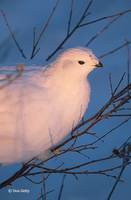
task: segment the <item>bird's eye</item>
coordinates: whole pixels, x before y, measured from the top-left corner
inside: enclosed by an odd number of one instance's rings
[[[77,62],[81,65],[83,65],[85,62],[81,60],[80,60]]]

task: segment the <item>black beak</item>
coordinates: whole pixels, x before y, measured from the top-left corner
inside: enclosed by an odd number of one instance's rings
[[[103,67],[103,65],[100,61],[97,65],[96,63],[96,67]]]

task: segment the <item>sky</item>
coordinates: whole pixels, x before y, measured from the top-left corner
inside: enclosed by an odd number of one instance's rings
[[[39,44],[40,50],[34,59],[30,59],[32,47],[33,32],[33,28],[36,27],[36,35],[37,35],[45,23],[56,1],[52,0],[45,1],[41,0],[18,0],[0,0],[0,7],[5,13],[12,30],[16,37],[21,47],[24,51],[27,57],[26,60],[22,57],[10,35],[2,16],[0,16],[0,45],[1,49],[0,54],[0,66],[8,66],[22,63],[26,65],[46,65],[55,59],[55,57],[61,52],[59,51],[49,62],[45,61],[48,56],[56,47],[65,36],[67,29],[67,19],[69,12],[70,0],[61,0],[54,16]],[[117,53],[109,56],[102,60],[104,67],[103,69],[92,72],[89,76],[89,80],[92,92],[89,107],[86,113],[86,117],[87,117],[96,112],[106,101],[110,97],[108,76],[111,72],[114,86],[127,69],[126,67],[127,57],[126,48]],[[63,192],[63,200],[105,200],[114,181],[110,178],[99,176],[86,176],[82,175],[77,182],[73,177],[66,177],[66,185]],[[131,20],[131,14],[127,14],[111,25],[109,29],[105,32],[89,46],[98,57],[105,52],[118,46],[126,40],[131,40],[131,27],[129,23]],[[131,0],[122,1],[124,0],[100,0],[94,2],[87,20],[91,20],[100,17],[123,11],[124,10],[131,9]],[[12,200],[16,199],[25,200],[36,200],[40,192],[40,188],[37,186],[30,183],[24,179],[20,179],[13,184],[13,188],[22,188],[29,189],[30,193],[9,193],[7,189],[0,191],[0,199]],[[130,134],[131,125],[128,123],[115,133],[108,137],[105,143],[100,144],[103,145],[98,152],[91,152],[92,159],[98,156],[106,155],[106,153],[110,153],[113,148],[119,146]],[[91,37],[105,25],[105,22],[102,22],[82,28],[74,34],[64,45],[64,49],[80,46],[85,46]],[[125,182],[120,184],[113,196],[112,200],[120,199],[121,200],[125,199],[128,200],[131,195],[130,184],[131,175],[128,168],[124,175]],[[72,27],[74,26],[80,16],[81,13],[88,1],[86,0],[74,0],[74,6],[72,22]],[[0,181],[9,176],[19,168],[19,165],[14,165],[10,166],[5,166],[0,168]],[[121,121],[117,119],[105,123],[93,130],[99,135],[114,126]],[[55,175],[46,183],[49,190],[59,188],[62,176]],[[84,161],[85,158],[80,158],[75,161],[76,157],[72,155],[72,157],[68,156],[61,159],[58,163],[63,159],[65,163]],[[57,192],[52,192],[47,199],[57,199]],[[51,166],[55,165],[54,163],[50,163]]]

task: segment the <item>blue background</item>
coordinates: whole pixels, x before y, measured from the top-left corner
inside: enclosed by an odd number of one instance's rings
[[[48,64],[45,60],[48,56],[65,36],[67,25],[67,19],[69,12],[70,0],[61,0],[59,5],[53,18],[39,45],[40,51],[36,57],[32,60],[28,59],[24,60],[17,49],[9,33],[2,16],[0,16],[0,66],[11,65],[15,65],[18,63],[23,63],[26,65],[37,64],[35,65]],[[24,0],[20,1],[16,0],[0,0],[0,9],[3,9],[7,16],[9,22],[16,37],[27,56],[30,56],[32,48],[33,27],[37,28],[38,34],[41,29],[53,7],[55,3],[55,0]],[[109,73],[112,73],[114,86],[120,78],[123,72],[127,71],[127,49],[125,48],[120,51],[103,59],[104,67],[103,69],[94,71],[89,77],[92,91],[91,100],[86,116],[87,117],[96,112],[106,101],[109,97],[110,93],[109,81],[108,80]],[[65,186],[62,199],[75,200],[105,200],[114,181],[113,179],[97,175],[92,175],[88,176],[82,175],[77,182],[72,176],[65,178]],[[111,27],[89,46],[98,57],[105,52],[118,46],[126,39],[131,39],[131,14],[127,14],[111,25]],[[131,8],[131,0],[100,0],[94,2],[91,11],[91,13],[88,18],[89,20],[119,12]],[[89,156],[93,159],[110,154],[113,148],[119,146],[130,134],[130,121],[108,137],[104,143],[101,142],[98,151],[90,151]],[[37,199],[40,193],[40,187],[32,184],[23,178],[23,179],[18,180],[13,184],[13,188],[23,188],[30,189],[30,194],[15,193],[9,194],[7,189],[0,191],[0,199],[12,200],[17,199],[33,200]],[[64,46],[64,49],[77,46],[84,46],[93,35],[105,25],[107,21],[104,21],[82,28],[71,37]],[[130,185],[131,175],[128,167],[123,176],[125,182],[119,184],[116,191],[111,200],[129,200],[131,195]],[[62,176],[58,175],[54,175],[46,182],[48,190],[57,189],[49,195],[49,199],[57,199],[58,195],[57,191],[59,189]],[[112,119],[112,120],[102,123],[91,131],[95,132],[99,136],[103,134],[122,120],[123,119]],[[67,165],[84,162],[86,158],[76,156],[71,154],[70,156],[66,156],[49,164],[49,166],[54,166],[60,164],[63,160]],[[72,26],[76,23],[82,11],[85,7],[86,0],[75,0]],[[1,167],[0,172],[0,179],[2,180],[9,176],[19,168],[19,165],[9,166]],[[86,141],[92,140],[91,136],[80,140]],[[110,163],[105,166],[111,167],[114,164]],[[56,57],[54,56],[52,60]]]

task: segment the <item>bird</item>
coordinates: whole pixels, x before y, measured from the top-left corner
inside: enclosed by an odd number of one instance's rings
[[[66,50],[59,54],[54,61],[47,66],[41,66],[34,70],[33,67],[26,66],[25,68],[19,64],[16,68],[16,73],[12,72],[8,73],[4,72],[0,74],[0,163],[5,165],[17,163],[23,163],[34,158],[44,159],[46,156],[46,152],[62,141],[81,120],[88,106],[90,99],[90,86],[88,80],[89,73],[96,68],[102,67],[102,63],[98,59],[91,50],[83,47],[74,47]]]

